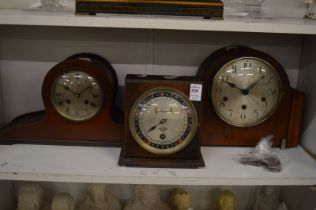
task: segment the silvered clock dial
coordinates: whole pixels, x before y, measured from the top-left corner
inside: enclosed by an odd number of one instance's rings
[[[271,116],[278,106],[281,97],[282,87],[280,79],[276,71],[273,66],[261,59],[252,57],[240,57],[242,58],[235,59],[222,66],[216,74],[213,79],[211,90],[211,98],[214,109],[220,118],[229,124],[240,127],[246,127],[258,124],[266,120],[270,116]]]
[[[149,90],[139,97],[132,108],[130,113],[129,124],[132,135],[136,142],[144,149],[154,154],[167,155],[175,153],[183,149],[187,145],[188,145],[193,138],[197,127],[197,115],[194,107],[187,97],[178,91],[171,89],[161,89],[157,89]]]
[[[51,87],[50,92],[50,97],[53,105],[56,111],[62,116],[67,119],[74,121],[82,121],[90,119],[98,113],[102,106],[104,98],[102,89],[96,79],[90,75],[82,71],[70,71],[64,73],[55,79]]]

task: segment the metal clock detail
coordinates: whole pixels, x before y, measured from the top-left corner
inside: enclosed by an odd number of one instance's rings
[[[128,75],[126,79],[126,104],[125,111],[128,115],[125,115],[125,141],[122,148],[119,165],[132,166],[166,167],[189,168],[204,167],[204,162],[200,152],[200,145],[198,135],[198,120],[200,112],[200,101],[190,101],[188,96],[190,92],[190,84],[193,83],[201,84],[201,82],[192,77],[184,77],[176,79],[167,79],[161,76],[152,76],[140,77],[136,75]]]
[[[162,155],[166,155],[174,153],[184,148],[192,139],[195,133],[197,125],[197,116],[193,104],[181,93],[175,90],[165,89],[155,89],[147,92],[138,99],[133,107],[130,116],[130,128],[133,136],[139,145],[149,152]]]
[[[199,68],[198,73],[198,77],[204,81],[206,86],[207,91],[204,91],[203,100],[203,113],[201,132],[202,144],[206,145],[249,146],[256,145],[260,138],[270,134],[274,134],[274,146],[283,146],[292,147],[297,145],[299,141],[299,134],[303,103],[303,95],[296,90],[290,87],[289,81],[286,72],[280,63],[268,54],[259,51],[248,47],[240,46],[229,46],[216,51],[206,58]]]

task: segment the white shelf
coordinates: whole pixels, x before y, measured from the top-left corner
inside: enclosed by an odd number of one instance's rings
[[[242,165],[237,162],[238,155],[248,152],[249,148],[215,147],[202,147],[202,153],[206,164],[206,168],[194,169],[172,169],[150,168],[139,168],[121,167],[117,165],[120,148],[96,147],[62,146],[38,145],[27,145],[19,144],[15,145],[0,145],[0,180],[7,180],[47,181],[60,182],[95,182],[108,183],[131,184],[202,185],[316,185],[316,162],[300,147],[280,151],[281,155],[289,157],[281,173],[272,173],[267,171],[260,167],[246,166]]]
[[[244,32],[278,33],[291,34],[316,34],[316,21],[310,20],[290,18],[288,19],[275,19],[253,20],[243,20],[239,18],[225,18],[225,20],[209,20],[200,18],[192,17],[161,16],[143,15],[119,15],[103,14],[96,16],[82,16],[74,15],[73,12],[65,13],[52,13],[33,10],[16,10],[0,9],[0,24],[5,25],[26,25],[49,26],[89,27],[121,28],[144,29],[159,29],[182,30],[215,31]]]

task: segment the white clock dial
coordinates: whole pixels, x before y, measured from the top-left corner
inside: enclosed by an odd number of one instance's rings
[[[90,119],[98,113],[103,103],[103,92],[99,84],[95,78],[84,72],[80,71],[71,71],[63,74],[56,79],[53,83],[51,87],[51,100],[54,107],[57,112],[61,115],[67,119],[75,121],[81,121]]]
[[[130,128],[133,136],[137,143],[145,149],[152,153],[165,155],[174,153],[184,148],[192,139],[195,133],[197,124],[197,116],[193,104],[181,93],[177,91],[168,89],[156,89],[146,93],[140,97],[134,105],[130,114]]]
[[[216,74],[212,82],[211,97],[214,109],[220,118],[232,125],[242,127],[252,126],[261,123],[270,116],[271,116],[278,106],[281,96],[281,81],[275,69],[269,64],[263,60],[251,57],[245,57],[233,60],[222,67]]]

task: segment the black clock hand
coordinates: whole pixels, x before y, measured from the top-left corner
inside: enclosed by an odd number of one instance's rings
[[[77,94],[79,98],[81,95],[82,94],[89,89],[93,87],[89,85],[88,87],[87,87],[78,94]]]
[[[256,86],[257,84],[258,83],[266,77],[263,76],[261,77],[257,80],[249,85],[245,90],[247,90],[249,92],[252,88]]]
[[[222,81],[229,85],[231,88],[235,88],[241,90],[242,91],[244,90],[240,88],[233,83],[227,81],[222,78]]]
[[[66,85],[61,85],[65,90],[70,92],[74,95],[76,96],[79,95],[75,93]]]
[[[164,124],[166,123],[167,119],[162,119],[158,124],[151,127],[147,132],[147,133],[152,131],[156,129],[159,125]]]

